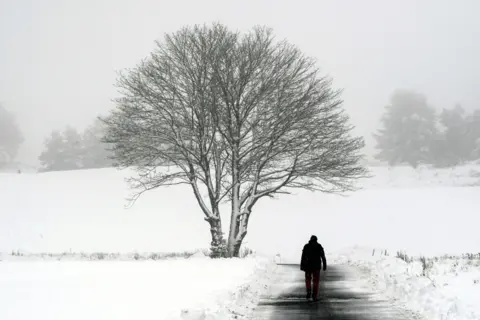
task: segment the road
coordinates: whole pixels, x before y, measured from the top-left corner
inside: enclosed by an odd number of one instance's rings
[[[413,315],[385,300],[380,300],[371,294],[358,290],[352,291],[350,285],[360,273],[355,271],[353,267],[331,265],[325,273],[322,272],[319,296],[320,301],[315,303],[307,303],[305,295],[304,273],[300,271],[298,265],[279,265],[279,276],[269,295],[262,297],[254,313],[254,320],[311,320],[315,319],[372,320],[376,319],[389,320],[405,320],[422,319],[417,316]]]

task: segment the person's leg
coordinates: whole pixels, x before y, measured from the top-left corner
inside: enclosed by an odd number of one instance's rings
[[[312,297],[315,301],[317,298],[318,290],[319,286],[320,270],[316,270],[312,272],[313,280],[313,288]]]
[[[312,291],[311,285],[312,277],[312,272],[308,271],[306,271],[305,274],[305,281],[307,293],[307,299],[310,299]]]

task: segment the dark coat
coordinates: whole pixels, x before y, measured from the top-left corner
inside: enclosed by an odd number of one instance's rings
[[[300,269],[303,271],[314,271],[322,269],[322,262],[323,264],[323,270],[325,271],[327,266],[326,259],[323,247],[316,241],[310,240],[304,247],[302,253]]]

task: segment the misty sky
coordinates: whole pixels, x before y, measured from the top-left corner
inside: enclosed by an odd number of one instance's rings
[[[221,22],[235,29],[246,30],[257,24],[271,26],[279,38],[286,38],[297,45],[307,54],[317,58],[320,67],[334,78],[334,85],[345,90],[343,96],[345,106],[357,128],[357,133],[366,136],[367,142],[371,142],[371,134],[378,126],[379,117],[393,90],[397,88],[413,88],[426,94],[431,105],[442,108],[460,103],[467,109],[480,108],[480,44],[478,36],[480,32],[480,1],[421,0],[373,1],[362,0],[300,1],[224,1],[89,0],[0,0],[0,103],[15,114],[26,138],[18,160],[35,165],[44,140],[51,130],[63,127],[68,124],[82,129],[96,117],[112,107],[111,99],[115,94],[114,84],[117,70],[132,67],[150,52],[156,39],[187,24]]]

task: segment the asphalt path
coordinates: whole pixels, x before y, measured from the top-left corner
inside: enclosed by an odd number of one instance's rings
[[[272,287],[271,293],[267,296],[262,297],[254,312],[254,320],[307,320],[318,319],[367,320],[379,319],[386,320],[417,320],[421,318],[395,305],[391,301],[380,299],[372,294],[358,290],[352,290],[351,283],[355,281],[355,277],[360,277],[361,273],[355,272],[354,267],[335,265],[329,266],[327,272],[322,271],[318,296],[319,302],[307,302],[306,297],[304,274],[297,265],[279,265],[279,272],[277,281]]]

